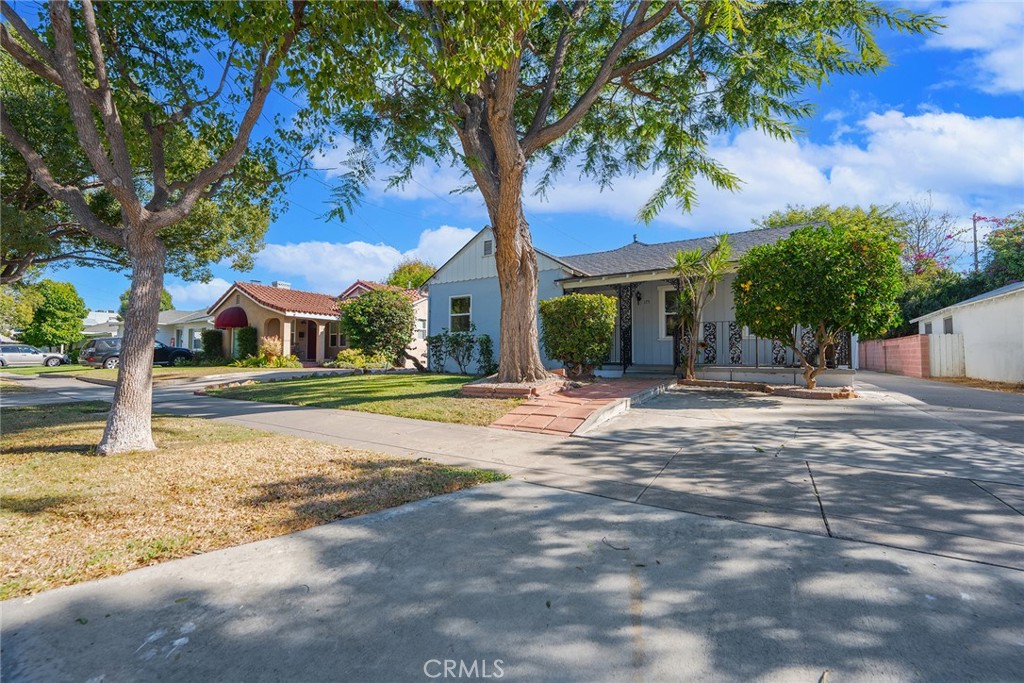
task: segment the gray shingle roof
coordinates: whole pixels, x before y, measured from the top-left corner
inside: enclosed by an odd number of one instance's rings
[[[938,314],[995,297],[1018,291],[1024,291],[1024,282],[1016,282],[970,298],[943,308],[928,313],[911,320],[911,324]]]
[[[207,320],[210,316],[204,309],[188,311],[173,309],[159,312],[158,325],[172,325],[198,322]]]
[[[635,242],[613,250],[559,257],[562,261],[590,276],[598,276],[667,269],[673,265],[676,252],[697,248],[708,249],[713,245],[715,237],[698,238],[653,244]],[[753,247],[774,242],[787,236],[803,224],[775,228],[751,230],[728,234],[733,250],[733,258],[737,258]]]

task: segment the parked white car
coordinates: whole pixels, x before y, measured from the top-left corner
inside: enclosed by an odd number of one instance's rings
[[[3,343],[0,347],[0,367],[15,366],[26,366],[41,365],[53,367],[70,362],[68,356],[58,353],[41,351],[35,347],[23,344]]]

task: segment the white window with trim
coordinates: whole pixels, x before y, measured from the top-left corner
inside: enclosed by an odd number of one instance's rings
[[[333,347],[340,347],[345,346],[345,340],[340,330],[340,321],[336,321],[328,323],[328,346]]]
[[[424,318],[417,318],[415,322],[415,326],[414,330],[416,339],[421,341],[425,339],[427,335],[427,320]]]
[[[664,287],[659,290],[660,294],[659,299],[659,317],[660,321],[659,334],[659,340],[671,340],[679,319],[678,310],[679,298],[674,287]]]
[[[469,332],[471,325],[471,296],[467,295],[449,297],[449,326],[448,328],[450,332]]]
[[[484,240],[483,245],[483,253],[484,257],[493,255],[493,240]]]

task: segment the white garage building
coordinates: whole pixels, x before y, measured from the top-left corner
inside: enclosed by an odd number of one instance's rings
[[[919,333],[935,341],[938,335],[953,335],[952,344],[942,345],[951,348],[962,347],[964,375],[973,378],[1005,382],[1024,382],[1024,283],[1014,283],[911,320],[919,325]],[[944,373],[936,372],[934,352],[932,374],[940,376]]]

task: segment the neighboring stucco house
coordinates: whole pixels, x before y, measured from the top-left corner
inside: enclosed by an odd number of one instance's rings
[[[611,353],[602,371],[609,374],[627,371],[671,372],[679,363],[679,352],[673,334],[676,316],[674,293],[678,282],[670,270],[677,251],[712,247],[714,238],[708,237],[654,244],[641,243],[634,238],[633,242],[614,250],[558,257],[537,249],[539,287],[538,298],[542,300],[573,292],[605,294],[617,298],[618,312]],[[500,314],[500,295],[494,258],[494,235],[489,227],[480,231],[426,282],[430,289],[429,334],[436,334],[444,330],[463,330],[474,324],[478,333],[491,335],[498,353]],[[792,368],[797,364],[792,351],[771,340],[758,338],[736,323],[731,287],[734,276],[728,273],[718,286],[716,295],[705,309],[700,342],[704,344],[698,359],[706,376],[728,377],[747,367],[759,370],[746,372],[746,377],[762,377],[761,381],[796,381],[781,371],[774,377],[770,368]],[[800,225],[777,228],[750,230],[729,235],[735,259],[754,246],[771,243],[787,236]],[[853,369],[855,339],[845,338],[837,350],[837,365]],[[849,373],[826,373],[845,383],[850,383]],[[543,356],[546,366],[557,367],[557,363]],[[445,369],[455,371],[454,364],[449,360]]]
[[[935,357],[939,348],[949,346],[948,353],[962,353],[963,374],[973,378],[1007,382],[1024,382],[1024,283],[1013,283],[922,316],[911,321],[918,324],[920,334],[929,335],[932,340],[932,359],[933,375],[941,375],[936,369],[942,359]],[[961,337],[962,343],[945,345],[936,335],[952,335]]]
[[[387,286],[359,280],[338,296],[292,289],[288,282],[276,281],[269,286],[256,282],[235,282],[206,312],[214,318],[214,326],[225,331],[223,353],[231,358],[237,355],[237,329],[250,326],[256,328],[258,338],[277,336],[283,340],[286,353],[290,353],[309,364],[333,360],[347,345],[340,328],[338,299],[355,297],[370,290]],[[427,298],[425,294],[412,289],[410,297],[415,297],[414,308],[426,319]],[[425,363],[425,345],[420,338],[418,347],[415,338],[409,352],[416,353]]]
[[[213,319],[205,309],[195,310],[179,310],[173,309],[159,312],[157,331],[154,339],[168,345],[197,351],[202,349],[202,331],[213,328]],[[124,321],[117,320],[118,330],[114,335],[102,335],[105,336],[123,336],[124,330]]]

